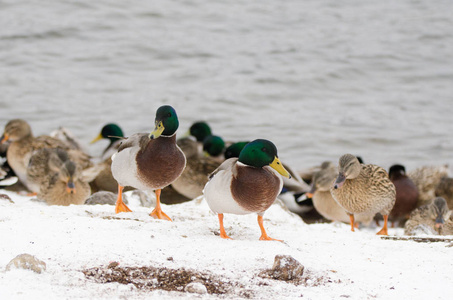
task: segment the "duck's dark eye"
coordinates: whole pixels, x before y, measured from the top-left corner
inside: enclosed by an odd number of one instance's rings
[[[261,150],[264,152],[267,152],[267,150],[264,146]]]
[[[171,113],[169,113],[168,112],[167,117],[171,117]]]

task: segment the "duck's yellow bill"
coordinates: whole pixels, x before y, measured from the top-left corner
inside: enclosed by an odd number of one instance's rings
[[[284,168],[281,162],[278,158],[279,157],[275,157],[273,161],[270,165],[273,168],[280,174],[285,177],[290,178],[291,178],[291,176],[288,171]]]
[[[89,143],[92,144],[102,139],[103,139],[103,137],[101,133],[98,133],[100,134]]]
[[[165,129],[163,125],[162,121],[159,121],[156,125],[156,126],[153,132],[151,132],[149,136],[151,140],[152,139],[155,139],[159,137]]]

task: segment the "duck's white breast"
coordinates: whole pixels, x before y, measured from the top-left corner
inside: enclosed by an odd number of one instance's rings
[[[116,181],[122,186],[130,186],[142,190],[149,190],[149,188],[140,181],[137,175],[137,167],[136,156],[139,150],[139,147],[130,147],[122,150],[122,151],[115,153],[112,157],[112,164],[111,166],[112,174]]]

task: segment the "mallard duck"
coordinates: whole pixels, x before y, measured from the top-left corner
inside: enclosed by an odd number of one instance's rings
[[[416,207],[419,195],[417,186],[414,183],[406,174],[405,166],[397,164],[390,167],[389,170],[389,177],[392,182],[395,186],[396,192],[396,199],[395,204],[391,212],[390,211],[389,219],[392,223],[393,228],[395,221],[406,221],[409,217],[410,214]]]
[[[439,185],[441,178],[446,177],[449,175],[448,165],[444,165],[440,166],[423,166],[416,169],[408,173],[408,177],[412,180],[417,187],[419,192],[419,199],[417,203],[417,207],[430,203],[433,198],[435,198],[435,188]]]
[[[23,184],[30,189],[27,180],[27,169],[29,161],[33,151],[45,148],[60,148],[66,150],[69,154],[72,160],[78,164],[83,169],[92,166],[89,156],[81,151],[76,149],[72,149],[65,143],[55,138],[43,135],[35,138],[28,123],[21,119],[15,119],[8,122],[5,127],[4,133],[1,139],[1,143],[7,141],[11,141],[7,151],[7,160],[10,166]]]
[[[89,169],[81,170],[74,162],[70,160],[68,153],[62,149],[58,148],[51,149],[47,148],[43,148],[35,151],[30,158],[27,170],[27,181],[33,192],[36,192],[39,199],[44,200],[50,205],[62,205],[66,206],[71,204],[82,205],[90,195],[91,191],[88,182],[91,178],[92,174]]]
[[[430,203],[422,206],[414,210],[411,214],[409,219],[405,225],[405,235],[416,235],[420,231],[430,234],[449,235],[453,235],[453,218],[452,211],[448,208],[446,200],[441,197],[433,198]]]
[[[344,208],[337,203],[332,196],[330,189],[338,174],[338,169],[334,163],[327,161],[321,164],[320,170],[314,173],[313,176],[312,189],[307,195],[307,197],[312,198],[314,207],[320,215],[329,220],[334,221],[349,223],[350,219]],[[365,213],[359,213],[354,216],[355,226],[358,227],[359,223],[369,224],[371,221],[374,215]]]
[[[435,190],[435,195],[438,197],[443,197],[447,202],[448,206],[453,208],[453,178],[447,177],[443,177],[440,181]]]
[[[275,240],[268,236],[263,226],[263,217],[264,213],[272,204],[280,193],[283,185],[283,181],[280,174],[286,177],[290,177],[289,173],[285,170],[277,156],[277,149],[273,143],[267,140],[262,139],[258,139],[249,143],[241,152],[238,158],[231,158],[225,161],[209,176],[209,180],[204,189],[204,196],[209,206],[213,212],[218,214],[220,229],[220,236],[225,239],[231,239],[226,233],[223,224],[223,213],[241,214],[257,213],[261,234],[260,240]]]
[[[208,180],[208,175],[214,171],[220,164],[218,161],[207,155],[203,155],[198,152],[197,145],[188,139],[185,139],[180,141],[178,145],[184,153],[186,158],[186,166],[182,174],[171,185],[175,191],[189,199],[193,199],[203,194],[203,189]]]
[[[103,139],[109,140],[109,144],[103,151],[101,158],[105,160],[111,157],[118,149],[122,139],[125,137],[122,130],[118,125],[113,123],[110,123],[103,126],[100,133],[89,143],[93,144]]]
[[[350,154],[346,154],[339,158],[338,176],[331,188],[331,193],[333,197],[338,204],[343,207],[350,216],[351,231],[354,231],[354,214],[361,213],[374,215],[379,212],[384,216],[384,227],[376,234],[383,235],[388,235],[388,229],[387,224],[388,216],[394,205],[396,195],[395,186],[390,180],[386,171],[382,168],[378,166],[370,164],[361,164],[355,155]]]
[[[155,130],[149,134],[141,133],[135,134],[122,141],[117,153],[112,157],[112,173],[118,184],[118,196],[115,213],[132,211],[122,202],[122,193],[124,186],[130,186],[141,190],[148,191],[155,190],[156,196],[156,206],[150,215],[155,218],[171,220],[161,209],[160,200],[161,189],[169,185],[179,177],[185,168],[186,160],[184,154],[176,144],[176,130],[178,129],[179,123],[176,111],[170,105],[165,105],[158,108],[155,119]]]
[[[205,154],[213,159],[217,160],[220,163],[224,161],[225,159],[223,154],[225,147],[225,143],[223,139],[219,136],[213,135],[208,135],[203,141],[203,150]]]
[[[113,123],[110,123],[103,126],[98,136],[91,141],[91,144],[95,143],[103,139],[110,141],[108,145],[103,151],[101,157],[102,160],[99,164],[103,166],[102,170],[94,180],[90,184],[93,192],[101,191],[105,191],[116,192],[118,187],[118,183],[113,177],[111,169],[112,160],[111,157],[118,149],[124,136],[122,129],[118,125]]]

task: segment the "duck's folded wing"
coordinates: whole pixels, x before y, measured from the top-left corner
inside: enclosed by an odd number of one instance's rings
[[[144,148],[149,141],[149,139],[148,134],[144,133],[136,133],[138,134],[134,134],[129,137],[122,140],[117,152],[120,152],[125,149],[133,147],[139,147]]]
[[[223,170],[225,170],[232,169],[238,160],[238,158],[230,158],[226,160],[219,166],[219,167],[210,174],[209,174],[208,178],[211,179],[219,172]]]

